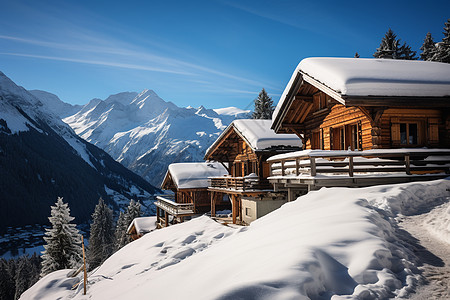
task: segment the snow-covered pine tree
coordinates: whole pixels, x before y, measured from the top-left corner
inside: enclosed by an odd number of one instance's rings
[[[252,116],[253,119],[271,119],[274,109],[272,98],[268,96],[268,95],[264,88],[263,88],[256,99],[254,101],[255,108],[253,113]]]
[[[92,215],[92,223],[90,227],[90,231],[89,246],[86,257],[90,270],[98,266],[106,260],[114,251],[114,239],[113,216],[112,210],[107,206],[102,198],[100,198],[98,203],[95,208],[94,212]]]
[[[17,269],[15,281],[15,295],[14,299],[16,300],[20,298],[20,295],[30,287],[31,281],[32,275],[33,277],[32,271],[32,267],[30,259],[28,257],[24,256],[25,257],[20,257],[17,261]]]
[[[382,39],[380,46],[377,50],[373,55],[376,58],[386,58],[395,59],[397,55],[398,47],[399,42],[395,33],[389,28],[385,35]]]
[[[400,47],[400,39],[398,39],[395,33],[389,28],[385,35],[382,39],[380,46],[377,50],[373,55],[376,58],[398,59],[411,60],[415,60],[417,59],[415,51],[412,51],[411,47],[405,43]]]
[[[133,200],[131,200],[127,209],[125,213],[120,212],[119,217],[117,223],[115,235],[116,241],[116,250],[120,249],[131,241],[130,237],[127,234],[127,230],[132,221],[136,218],[141,216],[140,203]]]
[[[76,225],[69,223],[75,218],[70,215],[70,211],[68,204],[64,203],[62,198],[58,197],[55,206],[51,206],[51,215],[49,219],[52,225],[52,229],[46,229],[44,239],[47,244],[44,246],[41,276],[44,276],[56,270],[68,268],[75,268],[81,264],[82,259],[81,236],[76,228]]]
[[[400,47],[399,51],[399,55],[397,59],[408,60],[417,60],[418,58],[416,55],[416,51],[413,51],[409,45],[405,45],[407,44],[405,43]]]
[[[8,261],[2,258],[0,260],[0,299],[3,300],[7,300],[14,299],[14,295],[15,289],[14,283],[10,276],[9,266]]]
[[[420,50],[422,50],[422,52],[420,55],[421,59],[425,61],[428,61],[432,59],[435,54],[437,50],[435,43],[430,32],[428,32],[424,40],[424,42]]]
[[[131,200],[127,209],[126,220],[127,224],[127,228],[128,228],[132,221],[136,218],[141,217],[141,205],[140,203],[133,200]]]
[[[116,226],[115,233],[115,248],[116,252],[118,250],[126,244],[125,242],[126,232],[126,223],[125,219],[126,217],[124,212],[120,212],[119,215]]]
[[[442,62],[446,63],[450,63],[450,19],[449,19],[445,22],[444,27],[444,37],[441,42],[438,43],[436,52],[433,56],[431,60],[434,61]]]

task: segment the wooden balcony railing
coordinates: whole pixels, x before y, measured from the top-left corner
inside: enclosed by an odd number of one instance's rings
[[[190,203],[177,203],[170,199],[166,196],[156,196],[157,200],[154,204],[161,209],[174,216],[190,215],[194,214],[195,209],[194,204]]]
[[[225,176],[221,177],[210,177],[210,187],[214,188],[234,190],[244,191],[261,190],[272,190],[274,186],[272,186],[267,179],[262,179],[257,176],[236,177]]]
[[[288,154],[278,155],[267,160],[271,163],[271,177],[298,176],[315,176],[321,174],[347,175],[353,178],[355,174],[368,175],[380,175],[384,173],[401,173],[406,175],[436,173],[443,173],[450,174],[450,149],[389,149],[381,150],[353,151],[346,151],[342,150],[338,151],[310,150],[295,152]]]

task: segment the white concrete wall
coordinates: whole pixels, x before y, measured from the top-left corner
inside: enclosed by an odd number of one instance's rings
[[[245,223],[249,224],[253,221],[277,209],[287,202],[287,200],[278,198],[274,200],[271,198],[263,198],[262,200],[259,198],[242,198],[242,209],[241,213],[242,215],[242,219]]]

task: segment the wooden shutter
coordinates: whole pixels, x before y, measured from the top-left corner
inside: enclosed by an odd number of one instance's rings
[[[427,142],[432,145],[436,145],[439,144],[439,119],[435,118],[431,118],[429,119],[428,120],[428,140]]]
[[[391,118],[391,143],[396,146],[400,145],[400,126],[398,118]]]

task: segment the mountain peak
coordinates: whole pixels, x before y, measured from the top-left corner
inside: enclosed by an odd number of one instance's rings
[[[133,92],[122,92],[120,93],[114,94],[109,96],[109,97],[104,100],[105,103],[115,103],[113,102],[119,103],[123,105],[129,105],[132,101],[138,94],[139,93]]]

